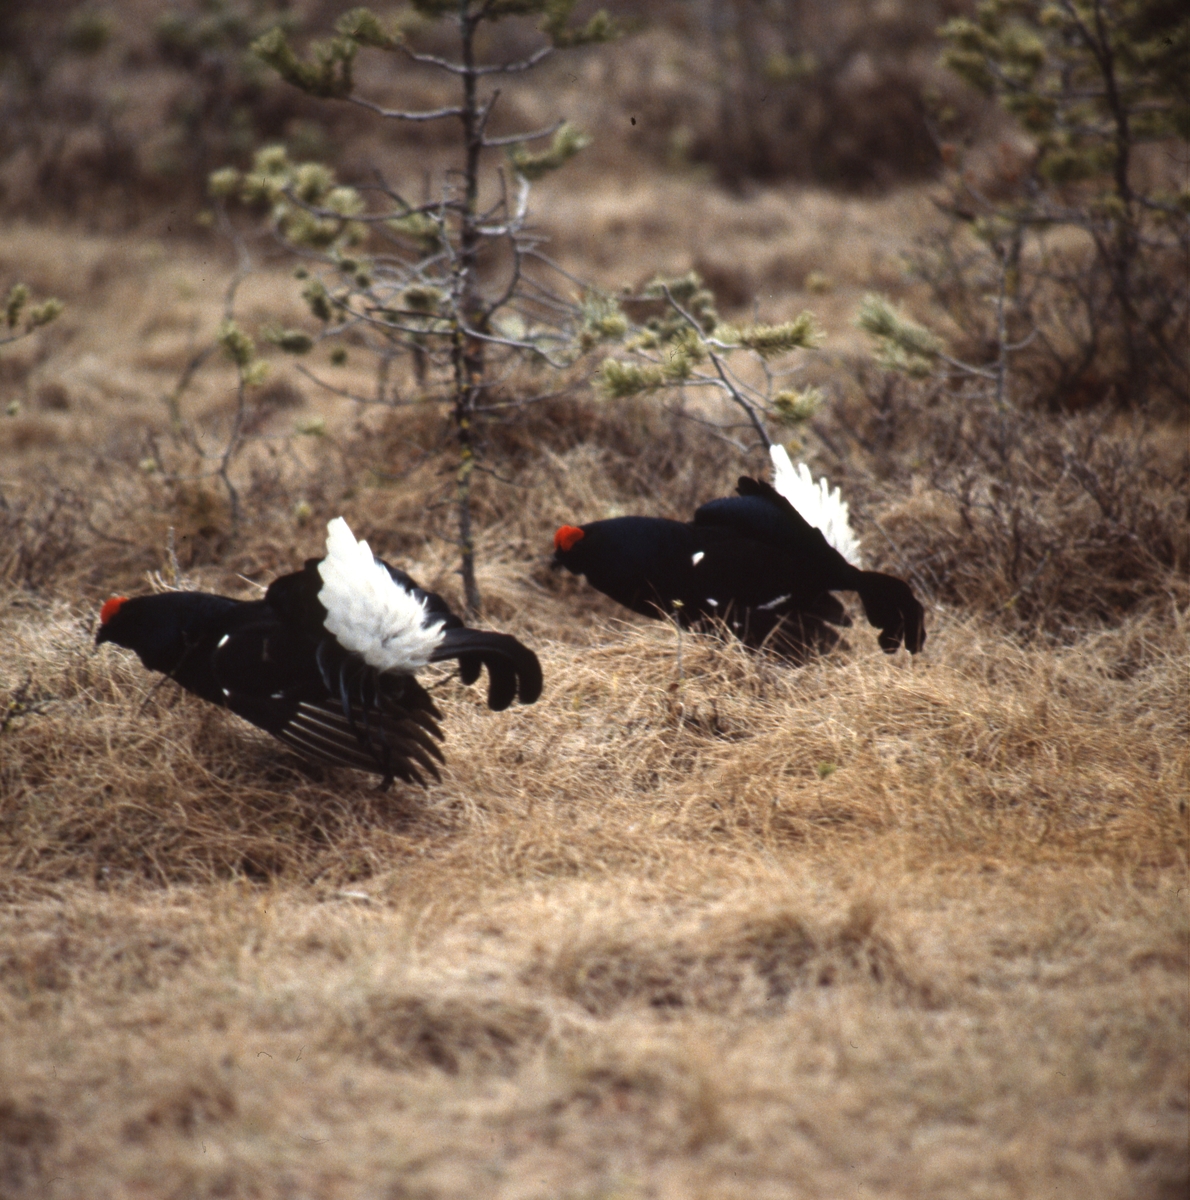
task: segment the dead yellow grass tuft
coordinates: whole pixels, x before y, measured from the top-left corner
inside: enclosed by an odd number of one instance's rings
[[[55,1176],[92,1195],[122,1188],[279,1196],[297,1181],[308,1194],[545,1195],[728,1195],[831,1196],[855,1186],[890,1196],[1025,1195],[1040,1183],[1057,1196],[1176,1196],[1185,1182],[1184,902],[1169,883],[1146,884],[1113,872],[1012,869],[1002,875],[907,872],[895,858],[816,854],[781,862],[686,863],[650,885],[637,874],[483,889],[464,910],[445,913],[421,880],[394,875],[386,888],[323,895],[226,887],[139,896],[70,887],[4,910],[6,1169],[17,1194],[55,1195]]]

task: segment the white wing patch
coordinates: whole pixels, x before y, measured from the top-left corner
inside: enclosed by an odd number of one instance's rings
[[[821,530],[828,543],[855,567],[863,567],[859,541],[849,525],[848,507],[838,488],[832,489],[824,476],[815,484],[806,463],[799,463],[795,469],[784,446],[774,444],[769,448],[773,466],[773,486],[798,512],[811,525]]]
[[[692,555],[691,561],[693,566],[697,566],[705,556],[705,552],[699,551]]]
[[[366,541],[356,541],[343,517],[328,522],[327,554],[317,567],[324,584],[317,597],[327,611],[324,625],[344,649],[360,655],[366,663],[378,670],[409,674],[426,665],[443,637],[442,620],[436,619],[427,627],[424,604],[394,580],[382,564],[376,561]]]

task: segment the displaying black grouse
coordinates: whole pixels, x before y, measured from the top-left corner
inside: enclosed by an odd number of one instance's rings
[[[517,698],[526,705],[539,699],[543,678],[536,654],[510,635],[467,628],[439,595],[422,590],[408,574],[374,558],[366,542],[357,542],[342,517],[329,523],[326,558],[308,560],[302,571],[276,578],[261,600],[241,601],[214,594],[180,591],[106,601],[96,643],[111,642],[135,651],[146,668],[163,673],[190,692],[229,709],[310,758],[379,774],[387,787],[393,778],[425,785],[424,773],[439,778],[441,712],[413,674],[427,664],[457,659],[461,681],[474,684],[484,666],[489,672],[488,707],[500,712]]]
[[[815,485],[803,463],[796,472],[782,446],[772,447],[775,487],[748,477],[739,478],[737,496],[713,500],[699,507],[690,523],[640,516],[619,517],[556,530],[554,564],[586,577],[592,586],[631,610],[652,617],[672,615],[685,627],[725,622],[749,647],[766,647],[799,661],[812,649],[828,649],[840,640],[831,626],[851,624],[834,591],[856,591],[870,623],[879,629],[879,645],[890,654],[903,643],[912,654],[920,651],[925,641],[924,610],[906,583],[892,576],[859,568],[858,544],[848,525],[846,505],[823,481]],[[795,496],[810,521],[791,501]]]

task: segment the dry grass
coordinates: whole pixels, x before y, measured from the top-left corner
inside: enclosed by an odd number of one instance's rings
[[[452,914],[410,883],[394,882],[372,900],[226,888],[105,897],[69,889],[6,913],[6,1184],[28,1195],[744,1196],[947,1195],[1178,1196],[1184,1175],[1184,1064],[1179,1058],[1184,914],[1173,890],[1094,870],[1074,881],[1020,868],[972,882],[948,871],[912,877],[897,864],[834,860],[771,865],[708,861],[647,883],[634,875],[487,890]]]
[[[234,529],[217,486],[143,470],[147,455],[182,471],[161,400],[216,321],[227,264],[201,249],[25,227],[0,237],[2,268],[71,303],[60,323],[0,358],[0,388],[23,407],[0,431],[0,1197],[620,1198],[925,1197],[1180,1198],[1188,1181],[1190,714],[1180,424],[1103,430],[1076,505],[1063,505],[1038,447],[1064,445],[1065,426],[1021,432],[1014,467],[1041,499],[1028,527],[1052,552],[1033,592],[1034,624],[1012,617],[1011,537],[976,503],[963,524],[961,481],[989,444],[943,395],[858,396],[829,359],[835,400],[806,451],[845,483],[874,564],[911,573],[930,605],[925,653],[883,657],[866,626],[848,632],[851,648],[797,671],[633,617],[544,565],[558,523],[638,511],[684,516],[746,468],[728,447],[652,408],[563,401],[489,434],[488,461],[518,485],[479,480],[480,578],[489,621],[528,640],[543,658],[547,691],[537,706],[492,715],[472,692],[440,679],[449,764],[439,787],[382,794],[354,773],[311,769],[245,724],[151,679],[130,655],[91,645],[96,601],[165,568],[171,527],[180,566],[197,585],[242,595],[319,549],[324,520],[337,514],[426,583],[458,599],[440,494],[445,460],[431,455],[441,415],[354,413],[283,371],[235,473],[248,516]],[[813,303],[835,354],[855,351],[851,300],[874,280],[895,290],[897,241],[923,219],[913,192],[866,204],[774,189],[741,201],[672,179],[613,202],[608,185],[576,173],[581,191],[541,188],[567,265],[612,284],[656,269],[715,268],[776,317]],[[230,373],[211,368],[184,398],[185,417],[216,440],[230,400]],[[293,310],[292,280],[262,272],[241,296],[247,325]],[[1143,489],[1119,447],[1162,449]],[[1086,600],[1096,571],[1120,569],[1101,610]],[[294,419],[325,416],[327,438],[292,438]],[[831,272],[835,291],[807,298],[809,271]],[[1003,494],[990,465],[978,501]]]
[[[928,859],[953,853],[1017,862],[1117,862],[1162,869],[1178,863],[1187,766],[1186,632],[1139,621],[1068,651],[1028,650],[944,614],[932,626],[929,660],[907,664],[883,657],[866,634],[857,650],[794,673],[709,639],[683,636],[682,677],[678,677],[675,634],[663,626],[597,627],[597,642],[579,645],[535,638],[549,681],[547,703],[493,719],[476,697],[449,680],[438,688],[449,713],[450,768],[445,786],[429,794],[377,795],[361,777],[312,770],[228,716],[147,679],[134,658],[90,649],[90,616],[9,624],[5,674],[32,673],[4,741],[8,863],[25,882],[141,876],[161,885],[235,875],[337,885],[384,871],[386,863],[434,848],[435,866],[496,884],[512,871],[546,879],[590,868],[651,870],[670,853],[795,854],[892,838],[900,853]]]
[[[4,1194],[346,1196],[952,1196],[1177,1196],[1186,1183],[1188,703],[1185,622],[1138,621],[1064,651],[1026,647],[947,613],[934,614],[928,655],[913,663],[886,659],[865,636],[853,652],[793,673],[709,640],[686,636],[679,679],[674,634],[661,625],[594,623],[568,642],[538,638],[549,686],[535,708],[494,716],[454,684],[445,685],[450,768],[440,788],[383,797],[351,772],[313,777],[282,749],[232,718],[152,684],[127,657],[90,649],[90,619],[64,610],[7,617],[3,676],[34,675],[3,738],[3,1047],[0,1076]]]

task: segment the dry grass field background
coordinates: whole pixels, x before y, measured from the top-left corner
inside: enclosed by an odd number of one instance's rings
[[[240,721],[151,678],[130,653],[92,646],[98,605],[108,594],[180,581],[212,590],[244,596],[320,549],[327,518],[341,514],[380,552],[458,603],[460,591],[439,497],[449,456],[436,451],[437,412],[361,409],[323,393],[281,360],[250,410],[252,438],[234,467],[246,515],[235,527],[216,481],[187,479],[163,401],[217,323],[232,261],[215,240],[11,221],[0,233],[0,274],[67,301],[60,321],[0,354],[0,398],[20,409],[0,419],[0,1196],[599,1200],[787,1197],[1160,1198],[1186,1195],[1190,1130],[1190,644],[1184,415],[1022,419],[1020,455],[1035,465],[1092,441],[1109,521],[1061,476],[1025,527],[1053,540],[1036,570],[1044,589],[1010,573],[1002,546],[930,471],[956,409],[936,393],[884,394],[856,365],[865,348],[850,319],[868,289],[914,301],[899,258],[931,218],[927,187],[847,197],[785,183],[729,194],[690,170],[616,173],[607,160],[557,176],[535,192],[536,212],[566,266],[606,285],[697,267],[735,307],[779,319],[814,307],[827,338],[812,367],[833,399],[802,451],[849,489],[857,529],[875,566],[910,576],[928,608],[925,652],[885,657],[861,619],[843,649],[797,670],[627,613],[546,565],[555,526],[634,510],[680,517],[762,466],[649,402],[599,402],[585,386],[490,435],[490,464],[476,492],[484,619],[536,648],[547,680],[540,703],[494,715],[446,673],[436,680],[449,756],[441,785],[378,792],[365,776],[308,766]],[[246,327],[303,319],[288,271],[265,266],[243,284],[237,310]],[[187,420],[215,445],[233,401],[232,370],[211,361],[182,398]],[[1124,559],[1104,612],[1087,598]],[[353,359],[336,379],[369,386]],[[318,416],[323,436],[294,434]]]

